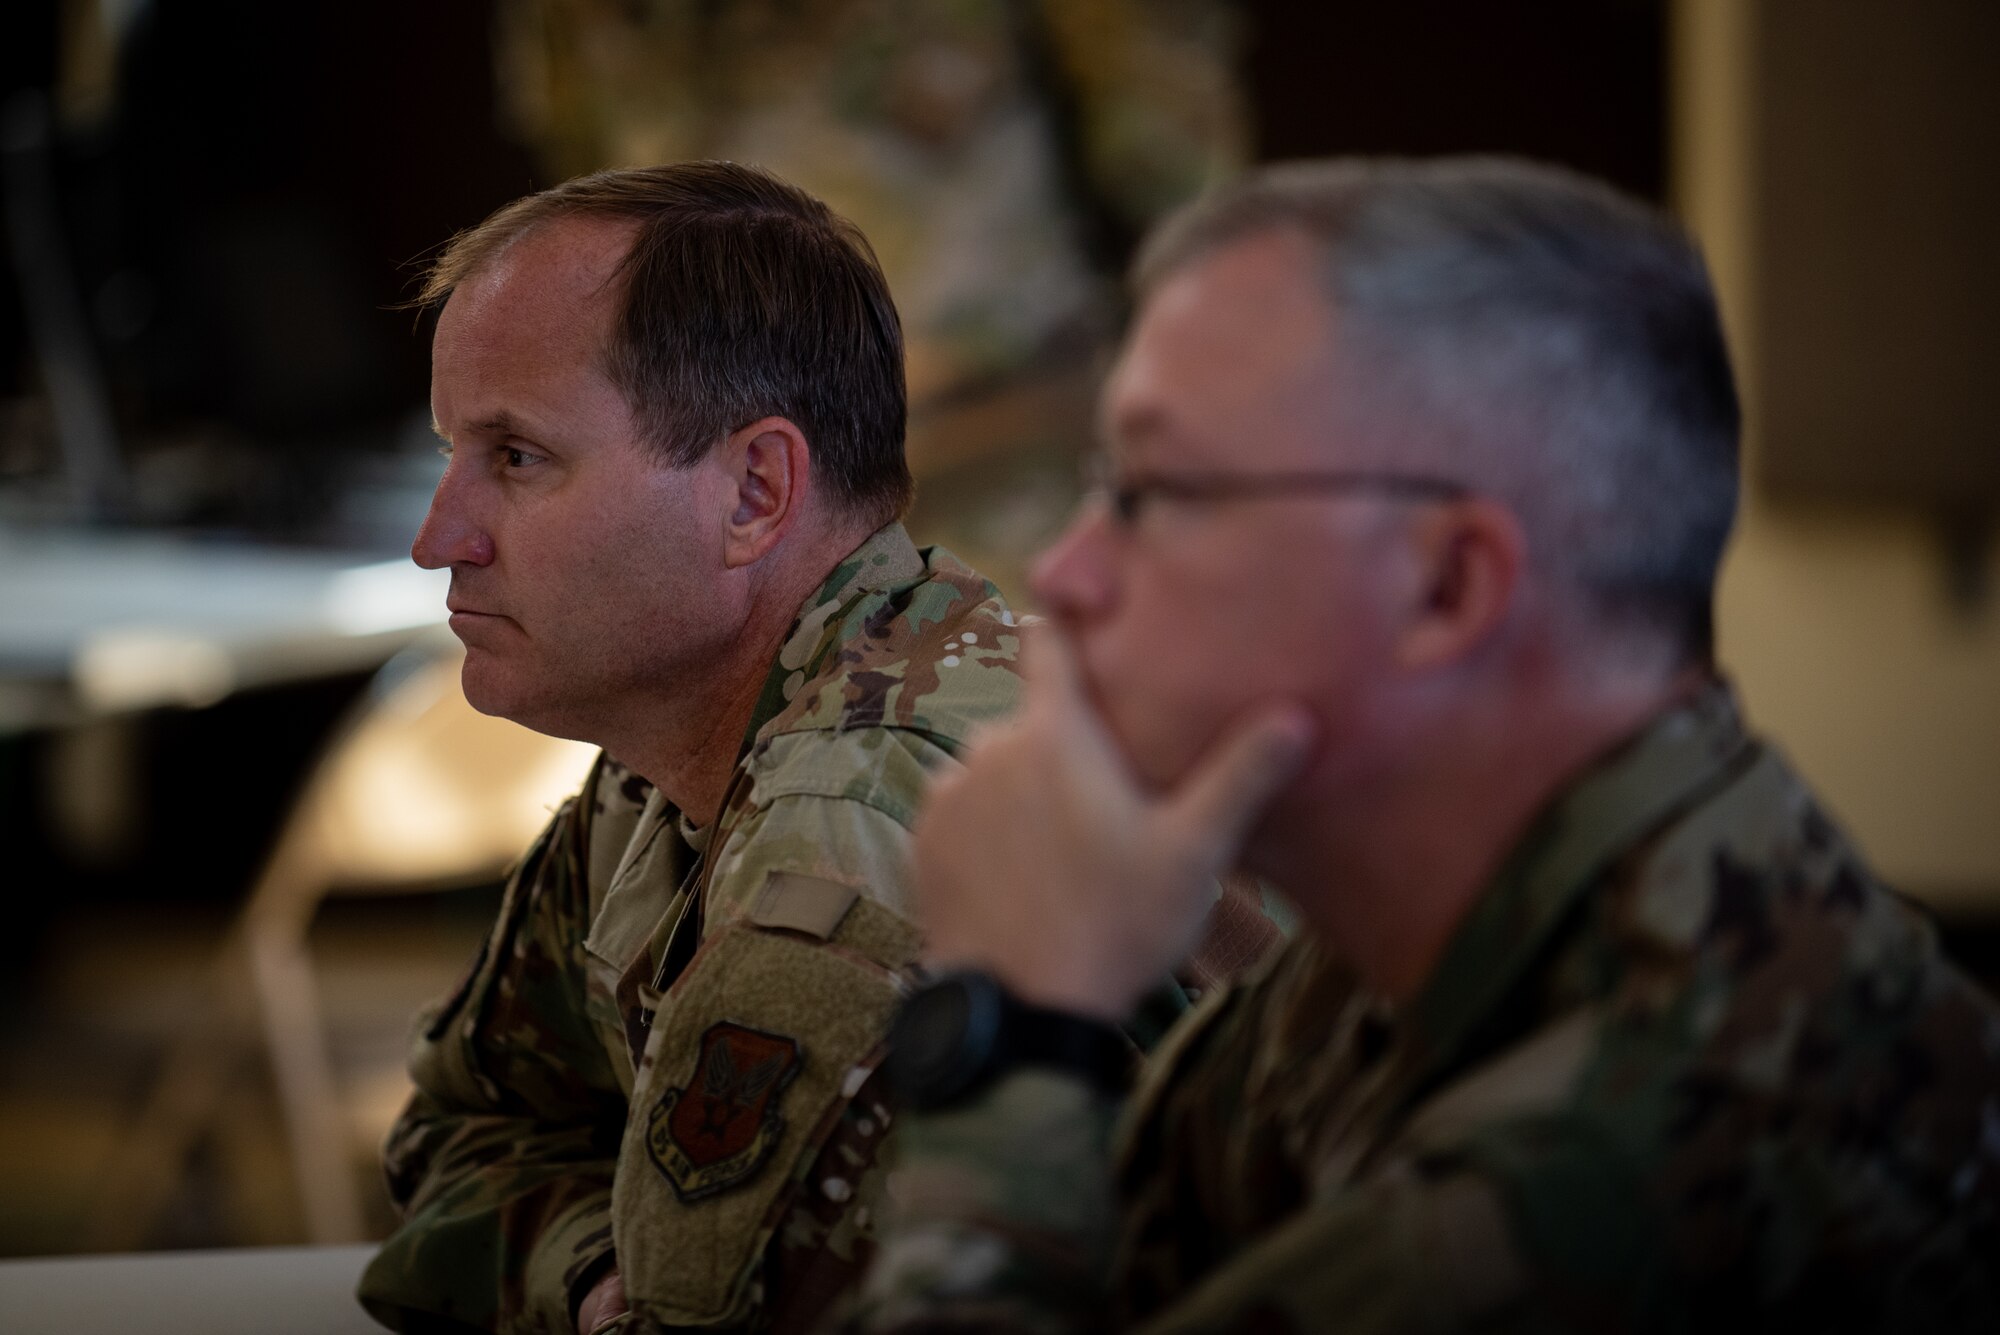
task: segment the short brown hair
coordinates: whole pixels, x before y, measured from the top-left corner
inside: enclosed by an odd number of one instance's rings
[[[684,468],[700,460],[726,433],[768,415],[784,416],[800,428],[811,446],[814,474],[844,508],[882,523],[901,515],[914,491],[903,450],[907,413],[901,325],[873,250],[858,229],[815,197],[762,169],[718,160],[589,174],[512,202],[449,241],[427,272],[415,306],[436,306],[522,235],[548,222],[573,217],[630,221],[638,231],[618,271],[624,286],[606,354],[606,370],[670,465]]]

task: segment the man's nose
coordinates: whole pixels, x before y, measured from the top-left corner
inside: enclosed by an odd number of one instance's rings
[[[412,544],[411,555],[416,565],[428,569],[445,568],[463,563],[482,566],[492,563],[494,549],[490,533],[478,517],[459,475],[448,465]]]
[[[1116,598],[1116,580],[1113,562],[1111,520],[1107,503],[1101,497],[1087,497],[1063,533],[1038,557],[1030,573],[1030,589],[1048,614],[1063,622],[1087,621],[1109,612]]]

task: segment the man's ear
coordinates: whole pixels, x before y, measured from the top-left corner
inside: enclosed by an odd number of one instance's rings
[[[786,418],[771,415],[731,432],[718,450],[734,489],[728,495],[730,510],[724,525],[724,558],[727,569],[749,565],[767,554],[802,515],[810,492],[810,447],[799,427]]]
[[[1446,666],[1464,658],[1490,640],[1505,623],[1516,602],[1527,559],[1527,538],[1518,519],[1505,507],[1489,499],[1477,497],[1430,506],[1415,518],[1414,533],[1420,577],[1398,638],[1396,658],[1404,667],[1418,670]]]

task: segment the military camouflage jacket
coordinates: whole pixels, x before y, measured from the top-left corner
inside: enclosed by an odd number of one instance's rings
[[[1924,917],[1880,887],[1779,758],[1744,735],[1719,687],[1660,720],[1554,801],[1477,902],[1425,989],[1400,1010],[1370,1000],[1342,967],[1301,936],[1249,985],[1212,999],[1170,1038],[1128,1111],[1112,1158],[1109,1107],[1063,1075],[1021,1071],[964,1108],[903,1119],[895,1202],[856,1324],[864,1329],[1240,1331],[1653,1330],[2000,1330],[2000,1010],[1941,957]]]
[[[646,782],[602,757],[580,796],[562,807],[511,878],[498,922],[460,990],[423,1021],[411,1068],[417,1091],[386,1146],[387,1176],[404,1222],[366,1272],[360,1294],[372,1314],[401,1328],[568,1332],[575,1300],[615,1257],[636,1315],[627,1325],[793,1329],[857,1271],[882,1122],[871,1076],[902,971],[915,957],[904,864],[908,830],[928,773],[958,753],[972,727],[1008,712],[1017,694],[1015,622],[994,587],[941,551],[914,549],[900,525],[889,525],[842,562],[805,606],[773,665],[717,820],[697,831]]]

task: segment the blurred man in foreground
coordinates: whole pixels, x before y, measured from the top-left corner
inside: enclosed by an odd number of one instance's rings
[[[873,1068],[915,933],[907,917],[906,833],[927,774],[957,754],[970,727],[1007,711],[1016,696],[1014,621],[990,584],[940,551],[918,551],[897,521],[910,496],[898,317],[866,241],[820,202],[765,173],[721,162],[587,176],[512,204],[448,245],[422,295],[442,307],[433,348],[432,409],[450,461],[412,552],[421,566],[451,569],[451,625],[465,645],[464,689],[476,708],[605,749],[581,795],[558,811],[509,884],[499,921],[460,990],[425,1020],[411,1068],[418,1089],[387,1147],[389,1184],[405,1220],[364,1276],[361,1298],[375,1315],[403,1329],[798,1328],[858,1271],[883,1123]]]
[[[1879,885],[1780,758],[1746,733],[1710,658],[1711,589],[1735,505],[1738,408],[1708,279],[1689,242],[1652,212],[1568,173],[1500,161],[1308,164],[1267,171],[1170,222],[1141,259],[1139,318],[1102,399],[1111,475],[1036,573],[1057,630],[1031,646],[1025,711],[934,794],[915,846],[928,958],[949,973],[910,1000],[897,1023],[892,1067],[909,1100],[896,1203],[857,1323],[868,1329],[1429,1330],[1472,1328],[1696,1328],[1794,1318],[1784,1329],[2000,1329],[2000,1010],[1939,955],[1928,923]],[[1238,864],[1272,879],[1295,900],[1303,932],[1255,981],[1210,1000],[1151,1066],[1108,1151],[1120,1090],[1104,1027],[1190,942],[1210,875]]]

